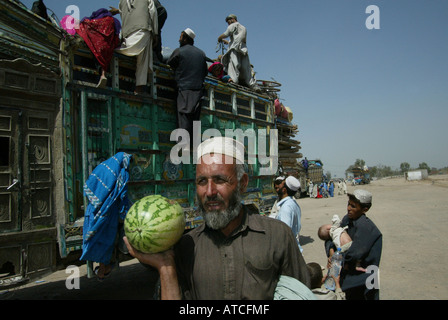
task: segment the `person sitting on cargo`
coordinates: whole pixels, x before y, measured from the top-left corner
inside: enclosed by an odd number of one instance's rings
[[[308,178],[308,173],[309,163],[307,157],[304,157],[306,158],[301,161],[303,167],[304,167],[306,175]]]
[[[136,83],[135,94],[147,94],[147,90],[148,72],[153,73],[153,45],[154,39],[158,34],[158,17],[156,5],[153,0],[120,0],[118,9],[112,7],[112,12],[118,12],[121,14],[122,26],[122,40],[121,47],[116,49],[117,52],[127,56],[137,56],[136,69]]]
[[[157,269],[160,276],[162,299],[190,299],[207,300],[273,299],[281,277],[290,277],[310,288],[310,280],[308,271],[291,229],[282,222],[259,214],[255,206],[242,204],[242,196],[250,180],[244,169],[244,146],[232,138],[215,137],[202,142],[197,149],[196,192],[200,212],[205,223],[185,234],[173,249],[161,253],[147,254],[137,251],[124,239],[131,255],[140,261]]]
[[[232,80],[229,75],[227,75],[224,71],[224,66],[219,62],[214,62],[208,69],[208,71],[212,76],[225,83],[232,82]]]

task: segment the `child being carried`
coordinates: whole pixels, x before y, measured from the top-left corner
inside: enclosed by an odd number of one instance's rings
[[[346,230],[348,226],[344,227],[340,227],[341,221],[338,215],[334,215],[332,219],[332,224],[326,224],[321,226],[318,230],[318,235],[321,240],[332,240],[334,244],[337,248],[341,248],[341,252],[347,251],[350,247],[352,243],[351,237],[347,234]]]

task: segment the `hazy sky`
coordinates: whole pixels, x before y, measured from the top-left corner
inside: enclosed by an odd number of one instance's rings
[[[448,166],[448,141],[446,131],[448,119],[448,0],[280,0],[275,2],[264,0],[161,0],[168,12],[168,19],[162,32],[164,47],[177,48],[180,31],[189,26],[197,35],[195,45],[204,50],[210,58],[216,58],[217,37],[226,30],[225,17],[231,13],[236,14],[240,23],[247,27],[249,56],[259,79],[268,80],[274,79],[282,84],[280,98],[294,113],[293,123],[301,130],[295,138],[301,142],[303,155],[310,159],[321,159],[326,170],[339,177],[343,176],[345,169],[359,158],[365,160],[368,166],[383,165],[399,168],[400,163],[409,162],[412,168],[423,162],[438,168]],[[97,9],[110,6],[118,7],[118,1],[80,0],[45,0],[46,5],[61,19],[69,5],[78,5],[81,17],[88,16]],[[379,10],[379,29],[367,29],[366,20],[374,13],[365,9],[374,4]],[[33,1],[21,1],[30,8]]]

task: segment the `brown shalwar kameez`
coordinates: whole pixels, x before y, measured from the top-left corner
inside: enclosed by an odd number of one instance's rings
[[[290,228],[281,221],[260,215],[253,206],[245,206],[243,222],[229,237],[225,237],[220,231],[213,230],[203,225],[186,234],[175,247],[176,265],[183,294],[185,299],[212,300],[222,300],[226,299],[235,300],[247,299],[254,300],[258,299],[272,300],[280,275],[287,275],[297,279],[309,287],[310,281],[306,265]]]

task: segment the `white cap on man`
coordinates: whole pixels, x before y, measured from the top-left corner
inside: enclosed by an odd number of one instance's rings
[[[288,176],[286,179],[286,184],[289,189],[293,191],[297,191],[299,190],[301,185],[299,180],[293,176]]]
[[[278,183],[282,183],[280,182],[285,180],[285,182],[286,186],[291,190],[295,192],[299,190],[301,186],[300,181],[296,178],[293,176],[289,176],[285,178],[284,176],[280,176],[275,179],[275,181]]]
[[[371,204],[372,202],[372,193],[369,192],[369,191],[362,189],[357,189],[352,193],[348,193],[349,196],[353,196],[362,204]]]
[[[233,158],[237,160],[236,164],[244,164],[244,145],[238,141],[232,138],[226,137],[213,137],[206,140],[199,145],[197,149],[197,163],[200,163],[200,158],[207,154],[214,154],[214,153],[226,155]]]
[[[192,39],[194,39],[196,35],[195,34],[193,30],[189,28],[187,28],[183,31]]]

